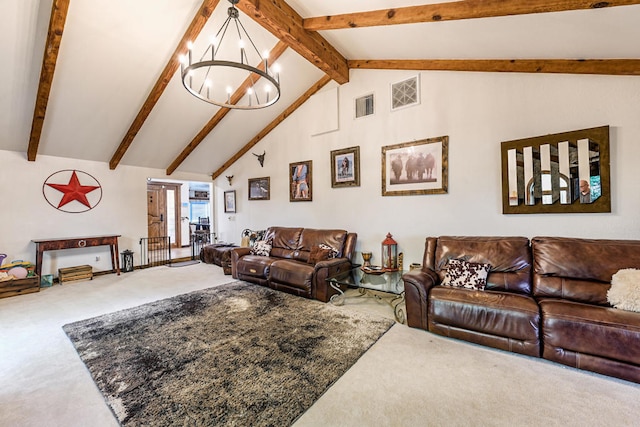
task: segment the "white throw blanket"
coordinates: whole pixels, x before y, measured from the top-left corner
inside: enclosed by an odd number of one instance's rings
[[[629,268],[627,269],[622,269],[613,275],[610,288],[607,294],[607,299],[610,304],[616,308],[636,312],[640,312],[640,270]]]

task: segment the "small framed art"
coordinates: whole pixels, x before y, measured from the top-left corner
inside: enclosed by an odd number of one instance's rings
[[[290,187],[290,202],[301,201],[312,201],[312,160],[293,163],[290,163],[289,167]]]
[[[332,188],[340,187],[360,186],[360,153],[359,146],[331,151],[331,164]]]
[[[270,200],[270,177],[262,177],[260,178],[250,178],[248,181],[248,188],[249,200]]]
[[[236,211],[236,192],[235,190],[231,190],[229,191],[225,191],[224,194],[224,203],[225,213],[235,213]]]

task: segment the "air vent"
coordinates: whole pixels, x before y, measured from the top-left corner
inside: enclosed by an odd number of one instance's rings
[[[391,88],[392,110],[394,110],[419,104],[419,83],[418,76],[414,76],[414,77],[392,84]]]
[[[355,118],[365,117],[374,114],[374,94],[370,94],[355,99]]]

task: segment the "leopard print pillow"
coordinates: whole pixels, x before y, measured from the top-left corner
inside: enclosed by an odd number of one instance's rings
[[[486,285],[486,279],[491,268],[490,264],[468,262],[464,260],[456,259],[450,259],[447,264],[445,276],[441,284],[441,285],[446,286],[459,287],[474,290],[484,290]]]

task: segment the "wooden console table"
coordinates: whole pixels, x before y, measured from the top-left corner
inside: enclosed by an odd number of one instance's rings
[[[38,239],[32,240],[36,245],[36,274],[41,277],[42,264],[44,251],[51,250],[55,250],[81,248],[107,245],[110,246],[112,266],[118,275],[120,275],[120,270],[118,254],[118,238],[121,235],[107,235],[103,236],[94,236],[70,238]]]

